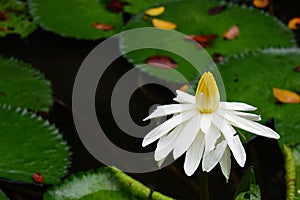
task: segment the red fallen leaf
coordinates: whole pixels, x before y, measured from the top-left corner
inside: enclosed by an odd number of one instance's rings
[[[36,172],[32,175],[32,178],[34,182],[34,183],[43,185],[44,184],[44,180],[42,175],[40,173]]]
[[[203,47],[207,47],[211,46],[211,40],[215,39],[216,37],[217,39],[217,35],[213,34],[205,34],[201,35],[190,35],[185,38],[187,40],[194,40]]]
[[[147,58],[145,62],[150,65],[156,67],[165,69],[172,68],[176,68],[178,65],[175,61],[170,58],[166,56],[160,55],[156,56],[155,56]]]
[[[92,25],[93,27],[100,30],[109,31],[114,29],[114,26],[108,24],[98,23],[94,22]]]
[[[4,27],[0,27],[0,31],[5,32],[9,31],[8,30],[8,28]]]
[[[8,19],[8,17],[6,11],[1,11],[0,14],[0,20],[3,20],[4,21]]]
[[[211,15],[215,15],[220,13],[224,10],[225,10],[227,6],[228,5],[225,4],[221,5],[215,6],[209,9],[208,13]]]
[[[295,70],[298,72],[300,72],[300,65],[298,66],[297,66]]]
[[[232,26],[228,31],[226,31],[223,35],[223,37],[228,40],[232,40],[238,37],[240,33],[239,29],[237,25]]]
[[[300,103],[300,96],[294,92],[287,90],[275,88],[271,88],[273,89],[273,94],[276,99],[282,103]]]
[[[224,58],[222,54],[218,53],[214,53],[213,56],[213,61],[216,62],[220,62],[224,60]]]
[[[120,13],[123,12],[124,8],[124,6],[129,4],[130,3],[120,1],[118,0],[114,0],[110,1],[107,5],[107,9],[111,11],[112,12],[116,13]]]

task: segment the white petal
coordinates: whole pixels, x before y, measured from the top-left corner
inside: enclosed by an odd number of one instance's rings
[[[208,131],[210,128],[212,120],[212,114],[202,114],[201,117],[201,129],[203,133],[209,132]]]
[[[199,133],[192,144],[187,151],[184,164],[184,170],[187,175],[190,176],[195,172],[199,165],[203,154],[204,146],[204,134],[200,132]]]
[[[185,121],[186,121],[193,117],[193,116],[198,115],[198,112],[194,110],[191,110],[175,116],[168,120],[151,131],[146,135],[143,141],[142,146],[144,147],[155,141],[161,137],[166,134],[174,128]]]
[[[227,147],[225,150],[223,155],[220,161],[219,161],[221,168],[221,170],[227,181],[229,178],[231,167],[231,156],[230,149]]]
[[[176,90],[177,96],[177,97],[172,100],[179,102],[180,103],[184,103],[195,104],[195,96],[189,94],[181,91],[180,90]]]
[[[207,171],[208,172],[212,170],[218,163],[222,157],[227,146],[227,142],[228,141],[224,140],[222,142],[218,144],[215,150],[210,151],[207,155],[203,157],[202,166],[203,171]]]
[[[215,149],[215,145],[218,139],[221,135],[220,131],[214,126],[216,125],[211,125],[211,127],[209,131],[205,134],[205,149],[204,156],[205,156],[211,151],[214,149]]]
[[[200,115],[198,114],[188,121],[187,125],[184,128],[181,133],[178,137],[176,141],[175,147],[173,153],[174,159],[176,159],[186,152],[185,151],[190,147],[200,130]]]
[[[179,113],[181,113],[195,108],[195,105],[191,104],[172,104],[170,105],[158,106],[157,109],[146,118],[142,121],[145,121],[149,119],[165,116],[172,114]]]
[[[253,113],[248,113],[236,111],[227,111],[227,113],[231,113],[230,114],[239,116],[249,120],[256,121],[260,121],[261,119],[260,115],[252,114]]]
[[[248,120],[238,116],[227,113],[225,116],[226,118],[232,125],[250,132],[258,135],[270,138],[279,139],[280,136],[274,131],[271,129],[258,123]]]
[[[158,161],[168,156],[169,153],[174,149],[176,142],[176,140],[179,135],[182,131],[186,124],[186,122],[184,122],[184,123],[178,126],[172,131],[167,135],[164,136],[158,141],[154,156],[155,160]]]
[[[227,110],[232,110],[249,111],[253,111],[257,109],[257,108],[254,107],[250,105],[244,103],[236,102],[220,102],[219,104],[219,108],[221,108]]]
[[[214,113],[212,119],[213,124],[220,130],[221,130],[222,133],[226,140],[228,140],[232,139],[236,132],[236,131],[230,124],[229,125],[227,121],[216,113]]]
[[[238,135],[235,135],[231,140],[227,140],[229,148],[230,148],[232,152],[234,157],[239,165],[242,167],[244,166],[246,159],[246,154],[243,146]]]

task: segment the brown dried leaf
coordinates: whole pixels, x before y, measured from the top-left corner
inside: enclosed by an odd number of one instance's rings
[[[147,58],[145,62],[150,65],[156,67],[165,69],[172,68],[176,68],[178,65],[175,61],[170,58],[166,56],[160,55],[156,55],[158,56],[152,56],[154,57]]]
[[[110,1],[107,5],[107,9],[111,11],[112,12],[116,13],[120,13],[123,12],[124,8],[125,5],[129,5],[128,4],[127,2],[123,2],[118,0],[114,0]]]
[[[271,88],[273,89],[273,94],[274,96],[279,102],[284,103],[299,103],[300,101],[300,96],[294,92],[287,90],[275,88]]]
[[[240,33],[239,29],[237,25],[232,26],[228,31],[226,31],[223,35],[223,37],[228,40],[232,40],[238,37]]]
[[[200,43],[201,47],[207,47],[211,46],[211,40],[215,39],[216,37],[217,39],[217,35],[213,34],[205,34],[201,35],[190,35],[184,39],[189,40],[195,40],[199,45]]]

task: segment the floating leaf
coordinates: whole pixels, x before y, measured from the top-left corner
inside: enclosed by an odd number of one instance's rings
[[[275,88],[271,88],[273,89],[273,94],[276,99],[282,103],[298,103],[300,102],[300,98],[299,95],[294,92],[287,90]]]
[[[209,9],[208,13],[211,15],[215,15],[221,13],[225,8],[226,10],[227,5],[226,4],[222,4],[222,5],[213,6],[213,7]]]
[[[97,29],[107,31],[113,30],[114,28],[114,26],[108,24],[94,23],[93,22],[92,26]]]
[[[224,38],[228,40],[232,40],[238,37],[240,33],[240,31],[238,27],[239,26],[233,25],[235,26],[230,27],[223,35]]]
[[[216,39],[217,37],[217,35],[213,34],[205,34],[201,35],[190,35],[184,39],[191,40],[195,40],[199,45],[200,43],[200,46],[205,48],[211,46],[211,40]]]
[[[152,22],[153,26],[158,28],[172,30],[176,29],[177,25],[169,21],[162,20],[154,18],[153,17]]]
[[[146,63],[152,66],[164,69],[169,68],[176,68],[177,66],[176,62],[170,58],[166,56],[158,55],[160,56],[154,56],[146,59]]]
[[[80,173],[76,175],[73,175],[67,179],[61,184],[55,187],[50,189],[45,193],[44,198],[46,200],[53,200],[64,199],[73,200],[81,199],[111,199],[109,198],[103,198],[102,194],[103,195],[108,195],[110,194],[120,198],[110,198],[114,200],[116,199],[124,200],[131,199],[148,200],[151,193],[151,200],[172,200],[172,198],[163,195],[157,192],[152,192],[151,189],[143,185],[139,182],[133,179],[121,171],[115,168],[109,167],[104,167],[95,172]],[[92,198],[86,198],[88,197],[94,197]]]
[[[297,30],[300,29],[300,17],[295,17],[297,18],[292,18],[288,23],[288,27],[293,30]]]
[[[54,32],[63,36],[71,37],[79,39],[96,39],[108,37],[120,32],[123,24],[123,19],[121,14],[112,13],[107,9],[105,4],[101,1],[71,0],[49,0],[45,1],[37,0],[29,0],[29,5],[30,11],[32,15],[37,23],[47,30]],[[109,31],[96,29],[91,25],[96,22],[101,22],[101,24],[106,24],[110,25],[114,27],[114,29]]]
[[[10,106],[2,105],[0,108],[0,139],[1,143],[0,150],[2,153],[0,163],[0,177],[17,181],[28,182],[33,182],[32,177],[37,172],[41,174],[46,184],[51,184],[58,183],[62,177],[66,174],[69,163],[68,157],[70,153],[68,147],[62,137],[62,136],[54,126],[49,125],[49,123],[36,116],[35,114],[19,108],[15,109]]]
[[[50,82],[45,79],[43,75],[34,69],[28,64],[12,59],[8,59],[0,57],[0,104],[9,104],[15,107],[20,106],[20,107],[32,109],[38,111],[47,111],[53,102],[52,91],[51,92]]]
[[[228,101],[239,102],[245,102],[258,108],[258,113],[261,115],[262,119],[261,123],[265,123],[268,119],[273,118],[276,131],[280,134],[279,144],[295,145],[300,142],[299,134],[300,130],[300,117],[300,104],[278,104],[273,94],[271,87],[275,86],[279,88],[286,88],[297,93],[300,93],[300,74],[295,71],[295,65],[300,63],[300,49],[266,49],[249,54],[232,57],[228,57],[225,62],[219,64],[219,69],[223,79],[226,90],[226,96]],[[248,139],[253,135],[251,134],[247,135]]]
[[[226,9],[217,15],[212,16],[207,12],[210,8],[221,5],[219,1],[177,1],[175,2],[162,4],[165,8],[165,12],[160,17],[161,20],[166,20],[171,21],[177,25],[176,30],[187,35],[196,34],[203,35],[212,33],[220,36],[213,40],[213,45],[204,49],[211,55],[218,53],[226,57],[237,53],[275,46],[278,47],[287,47],[296,46],[293,32],[282,23],[275,18],[252,8],[242,7],[228,2]],[[162,50],[156,49],[143,49],[126,54],[125,57],[137,67],[146,72],[154,76],[170,81],[180,83],[186,82],[179,74],[184,75],[188,81],[194,80],[198,74],[196,71],[190,70],[193,66],[184,60],[175,55],[167,54]],[[144,61],[148,58],[156,55],[166,55],[173,59],[178,64],[177,71],[180,73],[174,73],[160,70],[149,67],[143,65]],[[151,20],[144,20],[144,11],[131,19],[126,25],[125,30],[142,27],[147,27],[152,26]],[[173,38],[163,40],[159,39],[151,40],[152,43],[162,43],[164,48],[176,46],[181,51],[191,51],[191,47],[177,42],[178,38]],[[234,24],[238,24],[239,28],[242,32],[238,39],[228,42],[223,39],[222,34],[228,30]],[[140,38],[122,40],[121,49],[131,49],[133,40],[137,40]],[[138,42],[145,43],[145,37]],[[196,51],[201,50],[192,44]]]
[[[2,37],[8,34],[19,34],[22,38],[26,37],[36,29],[36,24],[32,21],[31,17],[28,12],[28,7],[27,3],[22,1],[16,0],[0,0],[0,37]]]
[[[149,9],[145,11],[145,14],[149,16],[156,16],[160,15],[165,11],[165,7],[163,6],[159,6],[161,7],[153,8]]]
[[[268,6],[269,4],[269,0],[253,0],[253,2],[252,2],[255,7],[258,8],[264,8]]]

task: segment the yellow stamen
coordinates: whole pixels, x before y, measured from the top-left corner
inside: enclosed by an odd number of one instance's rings
[[[220,100],[220,97],[217,85],[212,73],[208,72],[205,72],[199,81],[196,93],[196,101],[197,107],[200,112],[205,114],[214,112],[218,108]]]

